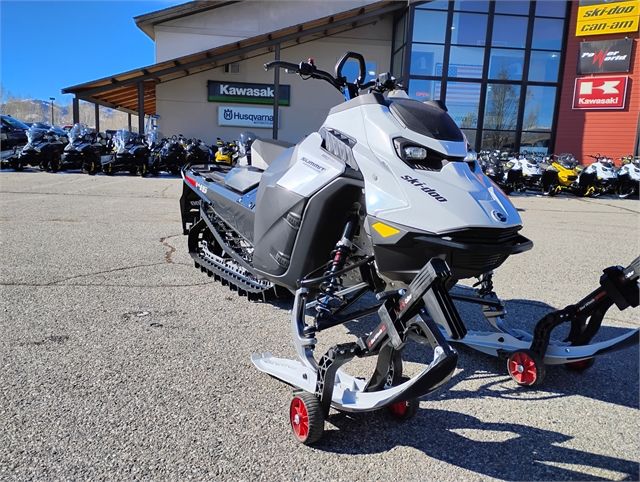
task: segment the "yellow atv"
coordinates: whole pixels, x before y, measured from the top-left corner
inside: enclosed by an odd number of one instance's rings
[[[227,142],[223,141],[221,138],[217,138],[216,145],[217,149],[215,153],[215,162],[219,164],[233,165],[237,159],[238,155],[238,147],[235,141]]]
[[[582,167],[578,163],[573,154],[561,154],[559,155],[554,155],[551,163],[547,169],[542,173],[542,186],[543,194],[551,196],[558,194],[561,192],[566,191],[574,193],[577,187],[578,180]]]

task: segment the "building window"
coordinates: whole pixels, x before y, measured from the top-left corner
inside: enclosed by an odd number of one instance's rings
[[[475,149],[545,150],[552,146],[559,81],[560,67],[564,53],[563,44],[566,27],[567,1],[536,1],[533,8],[531,2],[524,0],[457,0],[450,2],[439,0],[411,5],[413,25],[406,25],[406,39],[402,45],[411,52],[405,58],[409,65],[404,66],[409,78],[404,82],[411,97],[420,100],[440,99],[445,102],[450,114]],[[399,53],[397,39],[394,43],[394,67]]]
[[[446,105],[451,116],[462,129],[477,128],[479,106],[481,94],[481,82],[449,82],[447,86],[446,101]]]
[[[487,15],[470,13],[461,13],[455,12],[453,15],[453,22],[451,28],[451,44],[459,45],[484,46],[486,37]]]
[[[426,76],[441,76],[442,72],[444,49],[444,45],[426,44],[414,44],[411,53],[411,74]]]
[[[537,49],[559,50],[562,44],[563,24],[564,24],[563,20],[544,18],[536,18],[534,24],[532,46],[532,48]]]
[[[449,65],[447,72],[449,77],[466,78],[482,78],[484,55],[484,48],[472,47],[467,47],[451,46]]]
[[[415,42],[445,43],[445,33],[447,21],[447,12],[423,10],[416,10],[414,19],[413,40]]]
[[[489,78],[500,80],[521,80],[523,71],[525,55],[524,50],[504,49],[497,49],[493,48],[490,55]]]
[[[498,47],[524,48],[526,40],[528,22],[528,18],[509,16],[497,15],[494,17],[492,41],[492,45]]]
[[[546,51],[531,51],[530,58],[529,73],[528,80],[536,82],[557,82],[558,80],[560,61],[560,52]]]

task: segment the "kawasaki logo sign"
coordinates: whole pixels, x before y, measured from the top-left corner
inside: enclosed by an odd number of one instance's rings
[[[603,77],[581,78],[576,79],[574,91],[573,109],[624,109],[626,94],[628,76],[617,76],[615,77]]]
[[[580,42],[580,48],[578,70],[578,74],[608,73],[619,72],[629,72],[633,39],[629,38],[621,39],[592,42]]]
[[[224,102],[273,105],[274,99],[274,86],[270,84],[264,84],[232,82],[208,81],[208,102]],[[279,94],[279,106],[290,106],[290,85],[280,85]]]

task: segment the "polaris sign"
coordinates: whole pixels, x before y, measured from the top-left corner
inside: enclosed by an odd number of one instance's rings
[[[629,72],[633,39],[629,38],[612,40],[588,42],[580,42],[580,48],[578,70],[578,74],[612,73],[619,72]]]
[[[274,101],[274,86],[270,84],[210,81],[208,83],[208,102],[224,102],[273,105]],[[290,85],[280,85],[279,92],[279,106],[290,106]]]
[[[273,108],[261,107],[221,106],[218,107],[218,126],[234,126],[258,128],[273,128]]]

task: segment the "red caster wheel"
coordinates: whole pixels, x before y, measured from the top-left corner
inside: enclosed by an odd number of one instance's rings
[[[291,401],[289,413],[290,422],[295,438],[300,442],[306,445],[310,445],[318,441],[322,437],[324,430],[324,414],[318,397],[308,392],[300,392],[295,395]]]
[[[593,366],[594,362],[595,362],[595,358],[590,358],[582,360],[573,362],[569,362],[564,365],[566,369],[577,372],[581,372],[586,370]]]
[[[415,416],[419,407],[419,400],[414,398],[406,401],[394,403],[388,406],[387,409],[390,415],[395,419],[401,421],[409,420]]]
[[[543,362],[538,355],[529,350],[525,350],[512,353],[507,360],[507,370],[510,376],[518,385],[525,386],[531,386],[538,385],[543,381],[545,374],[545,367]]]

